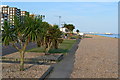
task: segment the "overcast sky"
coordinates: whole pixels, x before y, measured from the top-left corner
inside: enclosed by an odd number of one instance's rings
[[[61,16],[61,23],[65,22],[66,23],[71,23],[75,25],[76,29],[78,29],[82,32],[102,32],[102,33],[106,32],[117,33],[118,31],[118,2],[2,2],[2,5],[8,5],[12,7],[16,7],[22,9],[20,10],[25,10],[30,12],[31,13],[44,15],[46,16],[45,21],[49,22],[51,24],[59,24],[59,21],[58,16]]]

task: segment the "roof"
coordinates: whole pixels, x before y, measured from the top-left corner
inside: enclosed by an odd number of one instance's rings
[[[0,5],[0,7],[8,7],[8,5]]]

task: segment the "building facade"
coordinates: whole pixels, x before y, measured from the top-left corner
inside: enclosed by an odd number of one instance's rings
[[[61,27],[60,30],[61,31],[65,33],[70,33],[70,32],[67,28],[63,27]]]
[[[23,22],[23,20],[25,16],[29,16],[29,12],[25,11],[21,11],[21,9],[19,9],[16,7],[10,7],[7,5],[0,5],[0,20],[1,30],[2,30],[4,26],[4,22],[7,21],[9,22],[11,26],[13,26],[15,22],[14,17],[16,17],[19,21]]]
[[[4,25],[4,21],[9,21],[9,6],[5,5],[1,5],[0,8],[1,12],[0,10],[1,14],[0,12],[0,19],[1,17],[0,21],[1,25],[1,30]]]
[[[21,11],[21,16],[29,16],[29,12],[25,11]]]
[[[29,12],[25,11],[21,11],[21,22],[23,23],[26,16],[29,16]]]
[[[20,22],[21,14],[21,10],[15,7],[9,7],[9,19],[10,25],[14,25],[15,20],[14,19],[15,15]]]

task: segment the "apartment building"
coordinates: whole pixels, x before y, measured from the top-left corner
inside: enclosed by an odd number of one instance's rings
[[[21,17],[21,10],[15,7],[10,7],[6,5],[1,5],[0,8],[0,13],[1,11],[0,16],[1,19],[0,20],[1,26],[1,30],[4,25],[4,21],[8,21],[12,27],[13,24],[14,26],[14,17],[15,15],[18,19],[19,21]]]
[[[25,11],[21,11],[21,16],[29,16],[29,12]]]
[[[21,18],[21,10],[15,7],[9,7],[9,20],[11,25],[14,25],[14,17],[16,16],[18,19],[19,21]]]
[[[34,14],[29,14],[29,16],[34,18],[36,15]]]
[[[25,11],[21,11],[21,22],[24,22],[24,18],[27,16],[29,16],[29,12]]]
[[[2,31],[4,26],[4,21],[8,21],[9,22],[11,26],[16,25],[14,24],[15,22],[14,17],[16,16],[19,21],[24,22],[25,15],[26,16],[35,17],[35,15],[33,14],[28,13],[30,12],[25,11],[21,11],[21,9],[19,9],[16,7],[11,7],[7,5],[0,5],[0,26]]]
[[[1,30],[4,25],[4,21],[8,21],[9,19],[9,6],[5,5],[1,5],[0,8],[0,18],[1,28]]]

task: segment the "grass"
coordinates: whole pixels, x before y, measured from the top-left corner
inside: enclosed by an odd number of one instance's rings
[[[87,36],[82,37],[85,38],[91,38],[93,37]]]
[[[64,40],[63,43],[60,44],[58,49],[51,49],[50,48],[49,53],[67,53],[75,42],[77,41],[75,40]],[[41,52],[39,53],[44,52],[44,48],[42,47],[36,47],[38,48],[34,48],[27,51],[30,52]]]
[[[77,35],[73,35],[69,37],[72,39],[76,39],[81,37]]]
[[[27,50],[27,52],[40,52],[38,53],[44,52],[44,47],[38,47],[36,48],[32,48],[34,49]]]

